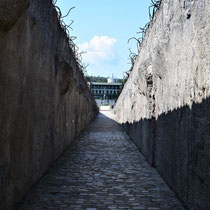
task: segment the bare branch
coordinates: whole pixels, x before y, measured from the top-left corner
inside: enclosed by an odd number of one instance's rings
[[[71,8],[70,8],[67,14],[66,15],[61,17],[62,18],[64,18],[68,16],[71,11],[72,10],[76,7],[75,6]]]
[[[71,26],[74,22],[74,20],[70,20],[73,21],[66,27],[69,28],[73,31],[73,28]]]
[[[73,41],[77,39],[77,37],[75,36],[70,36],[70,39]]]
[[[58,14],[58,15],[59,20],[62,15],[60,8],[58,6],[54,6]]]
[[[139,44],[140,45],[141,45],[141,41],[138,39],[134,37],[133,37],[129,39],[128,38],[128,43],[133,39],[137,41]]]
[[[56,5],[57,1],[58,0],[53,0],[53,4]]]

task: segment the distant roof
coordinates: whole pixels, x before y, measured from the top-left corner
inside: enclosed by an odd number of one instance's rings
[[[95,82],[91,82],[91,84],[96,85],[122,85],[122,83],[109,83]]]

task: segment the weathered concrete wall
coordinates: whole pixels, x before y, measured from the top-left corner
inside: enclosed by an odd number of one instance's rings
[[[0,209],[4,210],[13,209],[29,190],[49,168],[53,162],[79,133],[88,125],[90,121],[98,112],[94,99],[88,88],[83,75],[78,67],[74,56],[69,46],[65,35],[58,22],[56,12],[53,8],[50,0],[36,0],[24,1],[0,0]]]
[[[210,209],[210,95],[210,2],[207,0],[186,0],[174,1],[164,0],[152,23],[151,24],[139,52],[136,62],[128,80],[115,106],[116,117],[120,123],[122,123],[129,134],[145,156],[150,164],[156,167],[159,172],[171,188],[176,192],[178,196],[189,209]]]

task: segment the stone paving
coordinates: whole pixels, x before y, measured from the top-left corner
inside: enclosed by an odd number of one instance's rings
[[[57,210],[80,209],[90,210],[103,209],[136,209],[141,210],[146,209],[150,210],[167,209],[184,209],[172,191],[166,185],[154,168],[149,165],[136,147],[126,134],[116,122],[110,118],[112,116],[110,111],[105,111],[100,113],[94,121],[84,133],[67,149],[63,155],[49,172],[32,190],[17,210],[59,209]]]

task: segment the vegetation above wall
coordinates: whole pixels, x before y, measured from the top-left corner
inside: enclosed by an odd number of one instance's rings
[[[87,80],[90,82],[107,82],[108,77],[96,76],[87,76]],[[117,79],[117,82],[122,83],[123,79]]]

